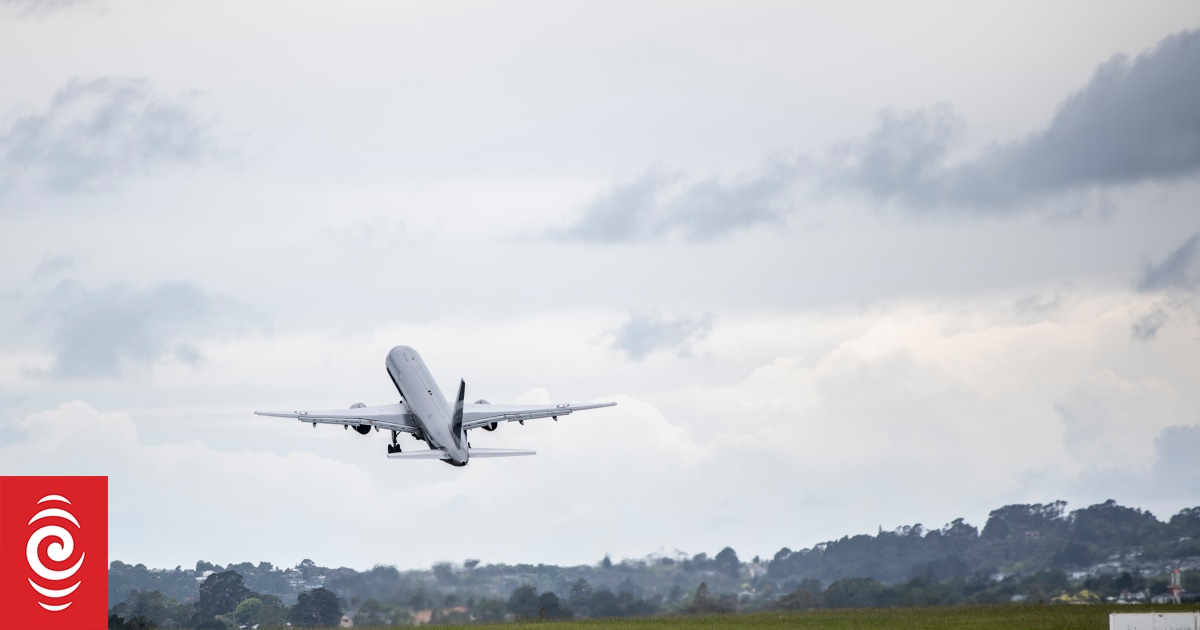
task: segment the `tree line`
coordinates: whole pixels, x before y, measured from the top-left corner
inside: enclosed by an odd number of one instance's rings
[[[1004,602],[1023,599],[1031,601],[1094,601],[1132,591],[1149,595],[1166,592],[1168,568],[1190,558],[1183,575],[1187,592],[1200,592],[1200,573],[1187,567],[1200,567],[1200,507],[1186,509],[1162,522],[1148,512],[1107,502],[1068,512],[1063,501],[1006,506],[992,511],[982,530],[959,518],[936,530],[913,524],[870,535],[847,536],[796,551],[784,547],[771,558],[740,559],[730,546],[713,555],[678,553],[617,562],[606,556],[596,564],[578,566],[485,564],[473,559],[458,565],[440,563],[427,570],[402,571],[386,565],[364,571],[319,566],[308,559],[287,570],[264,563],[221,566],[202,561],[194,568],[159,571],[113,561],[110,569],[110,599],[115,627],[222,628],[259,624],[263,628],[290,623],[294,626],[333,625],[346,613],[359,625],[400,625],[478,620],[591,618],[763,610]]]
[[[241,575],[233,570],[210,574],[199,587],[198,596],[193,600],[182,602],[159,591],[133,590],[123,602],[110,609],[109,630],[150,630],[156,628],[171,628],[205,630],[224,630],[243,627],[280,628],[287,627],[337,627],[341,621],[343,608],[337,595],[323,587],[301,592],[293,605],[288,606],[276,595],[253,592],[245,586]]]

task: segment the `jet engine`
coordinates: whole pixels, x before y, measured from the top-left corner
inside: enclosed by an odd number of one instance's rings
[[[485,430],[490,431],[494,431],[498,428],[498,423],[494,422],[482,426]],[[472,404],[490,404],[490,402],[484,399],[479,399]]]
[[[363,424],[357,425],[349,425],[361,435],[367,435],[371,429],[371,425]],[[361,402],[351,404],[350,409],[363,408],[367,406]]]

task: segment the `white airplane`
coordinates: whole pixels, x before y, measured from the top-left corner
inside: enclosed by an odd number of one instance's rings
[[[254,411],[255,415],[293,418],[306,422],[342,425],[366,436],[372,428],[391,431],[392,443],[388,445],[388,457],[394,459],[440,459],[454,466],[465,466],[470,458],[505,457],[537,454],[532,450],[471,448],[467,439],[467,430],[479,428],[494,432],[500,422],[516,421],[523,425],[525,420],[566,415],[576,411],[615,406],[615,402],[583,404],[530,405],[494,405],[484,400],[464,405],[465,381],[461,381],[453,411],[419,355],[412,347],[396,346],[388,353],[385,364],[388,372],[402,399],[396,404],[373,406],[357,403],[346,410],[267,412]],[[399,433],[408,433],[428,444],[429,450],[403,452],[397,441]]]

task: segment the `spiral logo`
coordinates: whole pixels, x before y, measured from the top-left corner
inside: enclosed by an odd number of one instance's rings
[[[73,602],[66,599],[80,587],[82,580],[71,582],[84,563],[85,553],[80,552],[78,559],[74,564],[65,569],[75,553],[75,542],[72,533],[62,525],[70,523],[78,531],[82,529],[75,516],[67,508],[47,506],[35,514],[29,521],[29,525],[46,520],[31,536],[26,546],[26,556],[29,566],[42,583],[29,578],[28,582],[39,595],[38,604],[47,611],[58,612],[67,609]],[[36,504],[64,504],[69,507],[72,503],[63,496],[55,494],[42,497]],[[43,542],[51,540],[43,552]],[[50,562],[49,568],[43,558]],[[50,603],[41,599],[47,598]]]

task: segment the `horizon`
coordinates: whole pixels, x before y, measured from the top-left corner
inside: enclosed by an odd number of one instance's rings
[[[476,562],[481,566],[493,565],[574,566],[600,566],[607,557],[613,564],[634,563],[663,558],[692,558],[699,554],[704,554],[711,558],[725,548],[730,548],[737,552],[737,546],[726,545],[714,551],[702,550],[692,553],[679,549],[674,549],[670,552],[658,550],[639,556],[615,558],[606,553],[594,562],[566,564],[524,561],[516,562],[500,562],[477,558],[435,561],[427,567],[403,567],[392,564],[378,563],[366,568],[341,565],[327,565],[308,557],[301,558],[294,564],[281,564],[270,562],[274,569],[294,569],[307,559],[319,566],[330,568],[348,568],[358,572],[368,571],[376,567],[390,567],[400,571],[430,571],[437,564],[448,564],[457,569],[463,569],[468,562]],[[821,545],[860,535],[875,537],[885,534],[896,534],[900,529],[920,525],[925,529],[923,536],[934,530],[943,530],[954,523],[949,522],[940,527],[929,527],[920,522],[887,528],[880,525],[875,534],[848,534],[835,538],[792,549],[793,553],[813,549]],[[259,564],[265,560],[253,561],[248,559],[225,563],[199,558],[190,565],[177,564],[176,569],[193,570],[197,564],[203,562],[223,567],[227,571],[232,566],[245,563]],[[751,563],[755,557],[764,562],[770,562],[775,553],[792,546],[786,545],[769,554],[737,554],[742,563]],[[1161,516],[1134,506],[1121,506],[1152,515],[1159,523],[1170,522],[1170,517],[1193,508],[1200,508],[1198,503],[1196,506],[1185,507],[1166,517]],[[109,564],[118,561],[130,566],[141,564],[149,570],[175,570],[169,567],[152,567],[142,563],[130,562],[117,558],[110,560]],[[976,525],[968,519],[963,518],[964,523],[975,528],[981,536],[985,524]],[[1073,510],[1064,510],[1063,518],[1068,520]],[[1057,500],[1042,505],[1052,505],[1060,501],[1069,507],[1069,502]],[[1105,501],[1076,509],[1107,504]],[[1000,506],[997,510],[1009,506]]]

